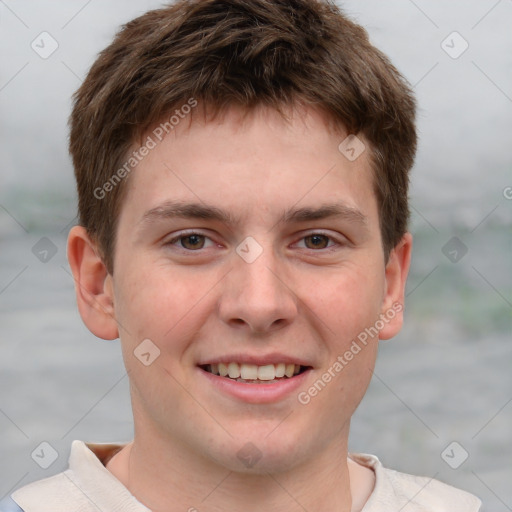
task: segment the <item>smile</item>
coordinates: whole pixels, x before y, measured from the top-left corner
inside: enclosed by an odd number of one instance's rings
[[[273,383],[283,380],[289,379],[306,371],[309,367],[296,364],[282,363],[259,365],[244,363],[230,362],[228,363],[216,363],[201,365],[200,367],[205,371],[211,374],[240,382],[256,384]]]

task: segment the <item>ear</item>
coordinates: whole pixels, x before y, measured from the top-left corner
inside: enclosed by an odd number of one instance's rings
[[[108,272],[100,256],[96,245],[91,239],[83,226],[74,226],[71,230],[68,237],[67,252],[68,259],[74,279],[78,307],[82,320],[91,332],[101,339],[112,340],[119,337],[117,324],[114,314],[113,289],[113,278]]]
[[[395,336],[401,329],[403,322],[403,315],[405,292],[405,287],[410,265],[412,249],[412,234],[406,233],[401,240],[391,252],[385,270],[385,284],[386,288],[381,311],[381,318],[385,324],[379,333],[379,339],[389,339]]]

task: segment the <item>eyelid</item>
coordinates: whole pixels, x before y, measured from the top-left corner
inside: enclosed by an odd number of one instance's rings
[[[190,252],[199,252],[205,249],[204,248],[196,250],[195,251],[186,249],[175,244],[180,241],[179,240],[188,236],[195,235],[203,236],[205,239],[209,240],[214,244],[218,244],[212,237],[205,233],[200,229],[190,229],[186,230],[180,231],[174,234],[170,238],[166,238],[163,244],[165,246],[175,246],[179,249],[183,251]]]
[[[316,252],[328,251],[333,249],[337,246],[340,247],[348,245],[350,242],[346,237],[340,234],[336,236],[331,233],[333,232],[326,232],[321,229],[317,229],[302,233],[298,241],[294,243],[295,244],[302,241],[309,236],[318,235],[324,236],[329,239],[330,242],[334,242],[334,246],[332,245],[322,249],[310,249],[306,247],[304,249]]]

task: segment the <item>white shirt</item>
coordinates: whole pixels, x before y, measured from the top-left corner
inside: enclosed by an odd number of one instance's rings
[[[137,500],[128,490],[103,464],[124,446],[120,444],[87,444],[81,441],[73,441],[69,461],[69,469],[54,476],[28,484],[12,494],[13,499],[25,512],[99,512],[152,512]],[[349,454],[349,457],[358,463],[373,470],[375,474],[375,487],[361,512],[476,512],[480,509],[481,501],[473,495],[430,478],[413,476],[384,468],[376,456],[365,454]]]

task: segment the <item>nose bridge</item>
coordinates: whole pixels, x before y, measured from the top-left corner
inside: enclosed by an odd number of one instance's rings
[[[267,249],[264,254],[258,257],[254,262],[250,263],[243,261],[238,262],[238,271],[241,287],[240,294],[247,294],[247,300],[259,301],[261,299],[270,304],[281,292],[282,282],[279,278],[279,270],[275,255],[271,249]]]
[[[284,326],[292,321],[297,312],[295,297],[293,293],[283,280],[281,273],[283,263],[270,245],[261,245],[253,239],[246,239],[237,248],[237,253],[234,257],[234,264],[224,291],[220,310],[224,321],[233,325],[245,325],[253,331],[262,332]]]

